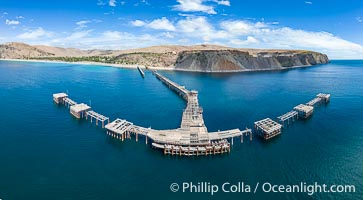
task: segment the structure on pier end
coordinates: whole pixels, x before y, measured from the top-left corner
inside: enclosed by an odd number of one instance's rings
[[[320,98],[326,103],[330,102],[330,94],[328,94],[320,93],[316,96]]]
[[[65,93],[55,93],[57,94],[53,94],[53,99],[55,103],[60,104],[64,104],[64,100],[69,96]]]
[[[255,132],[260,136],[267,140],[280,134],[281,134],[282,125],[276,122],[269,118],[267,118],[262,120],[261,120],[254,123]]]
[[[299,118],[303,118],[305,119],[309,117],[313,114],[314,108],[314,107],[307,105],[301,104],[299,105],[294,107],[294,109],[297,113],[298,111],[298,116]]]
[[[91,106],[90,108],[87,104],[81,103],[80,104],[76,104],[71,106],[70,109],[70,113],[75,117],[79,119],[84,117],[86,116],[86,112],[91,110]]]

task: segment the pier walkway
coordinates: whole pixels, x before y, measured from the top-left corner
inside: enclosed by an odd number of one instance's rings
[[[181,96],[187,101],[188,101],[188,94],[191,92],[184,87],[186,86],[181,86],[167,78],[156,72],[152,73],[162,82],[172,90],[177,93],[177,94]]]
[[[280,123],[284,126],[285,121],[287,121],[289,125],[291,120],[291,122],[293,122],[298,119],[298,112],[294,111],[290,111],[278,117],[277,118]]]
[[[89,116],[90,118],[91,124],[92,122],[93,117],[96,121],[96,125],[98,125],[98,121],[100,121],[102,124],[102,128],[104,128],[104,124],[106,120],[109,123],[110,122],[108,117],[106,117],[100,114],[95,112],[96,111],[89,110],[91,111],[87,111],[86,114],[86,120],[87,120]]]
[[[76,102],[71,99],[67,97],[65,98],[64,99],[64,104],[69,107],[77,104],[77,102]]]

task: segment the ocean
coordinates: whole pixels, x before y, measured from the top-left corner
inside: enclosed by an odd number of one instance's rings
[[[320,92],[331,94],[331,103],[316,108],[312,117],[307,120],[298,121],[284,128],[281,135],[266,142],[255,136],[251,143],[246,137],[243,145],[236,140],[229,155],[190,157],[164,156],[162,152],[152,148],[143,141],[127,140],[123,142],[107,135],[105,130],[87,121],[73,118],[66,107],[53,104],[52,93],[67,92],[73,100],[90,104],[95,111],[114,119],[122,118],[141,126],[157,129],[174,129],[180,126],[182,111],[187,103],[166,87],[149,72],[142,78],[137,70],[98,66],[70,64],[0,61],[0,200],[21,200],[25,199],[48,200],[85,199],[89,200],[108,199],[232,199],[363,199],[363,70],[363,60],[336,60],[326,65],[282,71],[212,74],[162,71],[163,75],[182,85],[199,91],[199,101],[204,111],[204,119],[209,132],[237,128],[253,128],[253,122],[268,117],[272,119],[291,110],[295,106],[313,99]],[[278,185],[311,184],[329,184],[355,185],[355,193],[317,193],[310,195],[305,192],[288,193],[253,191],[256,184],[270,183]],[[220,185],[227,182],[233,184],[242,183],[252,185],[252,192],[211,192],[182,191],[184,183]],[[181,189],[176,193],[169,190],[172,183],[178,183]]]

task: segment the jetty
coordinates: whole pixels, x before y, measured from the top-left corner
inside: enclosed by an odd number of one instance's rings
[[[183,110],[181,123],[179,128],[167,130],[157,130],[138,126],[124,119],[117,119],[111,122],[109,118],[92,110],[92,108],[86,104],[77,102],[70,99],[66,93],[61,93],[53,94],[53,99],[56,104],[63,104],[69,106],[71,115],[79,119],[90,119],[91,123],[95,120],[97,126],[100,121],[103,129],[105,127],[107,135],[123,141],[133,137],[138,141],[140,137],[145,138],[145,143],[151,142],[151,146],[156,149],[161,149],[165,154],[185,156],[213,155],[218,154],[229,153],[236,137],[240,137],[241,144],[243,142],[243,138],[248,137],[252,141],[253,134],[251,129],[246,128],[245,130],[234,129],[214,132],[208,132],[203,119],[203,109],[199,104],[198,95],[198,91],[192,90],[191,91],[154,71],[155,77],[185,100],[187,104],[186,108]],[[140,69],[140,73],[143,71]]]
[[[137,68],[140,74],[144,79],[145,75],[145,74],[143,70],[138,66],[137,67]]]
[[[55,93],[57,94],[53,94],[53,99],[56,104],[60,105],[64,105],[68,107],[71,115],[78,119],[82,119],[85,118],[86,120],[90,119],[91,123],[94,119],[96,121],[96,125],[98,125],[98,121],[102,123],[102,128],[104,128],[105,124],[110,122],[109,118],[94,111],[93,111],[91,107],[84,103],[78,103],[68,97],[68,94],[64,93]]]
[[[306,104],[306,105],[311,106],[313,106],[318,105],[322,103],[326,103],[330,102],[330,94],[318,93],[320,94],[316,95],[316,97],[307,103]]]
[[[191,92],[184,87],[186,86],[181,86],[167,78],[163,76],[155,71],[153,73],[156,77],[158,79],[163,83],[169,88],[184,99],[184,100],[188,101],[188,93],[190,93]],[[195,90],[194,92],[196,92]]]
[[[320,104],[324,103],[326,104],[330,102],[330,94],[320,93],[316,95],[316,97],[305,104],[300,104],[296,106],[290,111],[282,115],[277,117],[277,121],[271,120],[273,119],[268,118],[255,122],[254,124],[256,134],[267,140],[279,135],[282,133],[282,127],[285,127],[286,123],[289,124],[294,122],[300,119],[306,119],[312,116],[314,110],[314,106],[320,105]]]
[[[90,106],[84,103],[79,103],[69,98],[68,93],[59,93],[53,94],[53,100],[56,104],[65,105],[69,108],[71,115],[78,119],[90,119],[91,123],[95,120],[97,126],[100,122],[106,130],[107,135],[122,140],[134,138],[138,141],[143,136],[146,144],[151,143],[151,147],[162,150],[164,154],[184,156],[188,156],[211,155],[229,153],[234,142],[234,138],[240,137],[240,142],[243,143],[244,137],[249,137],[251,142],[254,133],[267,140],[279,135],[282,133],[282,129],[286,123],[289,124],[300,119],[305,119],[313,115],[314,107],[323,103],[330,103],[330,94],[320,93],[313,99],[305,104],[300,104],[296,106],[290,111],[278,117],[277,121],[267,118],[254,122],[254,132],[250,129],[246,128],[245,130],[235,129],[213,132],[209,132],[204,122],[203,115],[203,109],[199,104],[198,95],[198,91],[194,90],[189,90],[184,86],[178,84],[155,71],[152,71],[156,78],[186,101],[187,105],[183,112],[180,127],[174,129],[162,130],[157,130],[136,125],[124,119],[118,118],[111,122],[109,118],[92,110]],[[141,74],[144,72],[138,67]]]
[[[204,123],[203,114],[203,109],[199,105],[198,96],[198,92],[194,90],[190,91],[184,87],[174,82],[160,74],[154,71],[153,73],[156,77],[158,79],[187,102],[187,105],[183,112],[180,128],[168,130],[157,130],[138,126],[123,119],[118,119],[106,125],[107,134],[118,139],[124,140],[133,136],[138,140],[140,135],[144,137],[147,144],[149,139],[153,148],[164,150],[164,154],[191,156],[219,154],[230,152],[230,147],[233,143],[235,137],[241,137],[241,142],[243,142],[243,136],[249,136],[252,141],[252,129],[247,129],[243,131],[236,129],[213,132],[208,132],[207,128]]]

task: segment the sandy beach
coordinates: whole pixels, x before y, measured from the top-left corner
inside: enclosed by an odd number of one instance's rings
[[[72,64],[87,65],[102,66],[113,67],[122,68],[133,69],[137,69],[137,67],[139,67],[143,69],[146,69],[146,66],[142,65],[131,65],[113,64],[108,63],[90,62],[68,62],[62,61],[44,60],[34,59],[30,60],[24,59],[0,59],[0,61],[4,61],[21,62],[30,62],[53,63]],[[155,67],[151,67],[153,68],[148,68],[151,69],[156,70],[175,71],[175,69],[173,68],[167,68]]]

